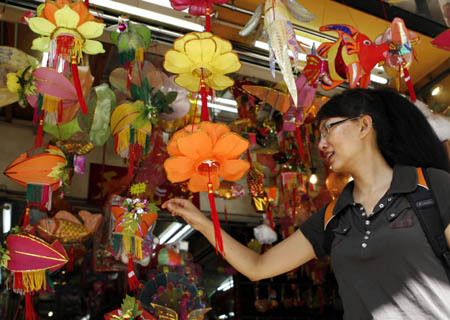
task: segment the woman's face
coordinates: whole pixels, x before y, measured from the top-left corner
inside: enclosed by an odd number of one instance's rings
[[[330,165],[335,172],[349,172],[358,153],[358,124],[360,117],[334,117],[322,120],[319,126],[320,134],[321,134],[318,147],[323,154],[326,162]]]

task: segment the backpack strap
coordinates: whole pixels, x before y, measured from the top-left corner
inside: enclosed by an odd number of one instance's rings
[[[324,250],[327,254],[331,254],[331,248],[334,237],[333,227],[331,227],[336,225],[336,223],[337,219],[332,220],[337,216],[333,215],[333,210],[336,204],[337,200],[338,199],[335,199],[327,205],[324,216],[324,242],[323,246]]]
[[[441,220],[436,200],[428,182],[426,171],[421,168],[416,168],[417,172],[417,183],[418,185],[414,192],[407,194],[406,196],[410,203],[412,208],[418,219],[429,243],[434,253],[442,262],[450,282],[450,252],[447,245],[444,231],[445,229]]]

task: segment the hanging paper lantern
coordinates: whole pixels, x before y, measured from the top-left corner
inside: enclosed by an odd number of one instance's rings
[[[108,313],[104,315],[104,320],[158,320],[147,312],[142,306],[141,302],[135,298],[130,296],[126,295],[120,308]]]
[[[189,7],[189,14],[196,16],[205,16],[206,18],[205,28],[207,32],[211,32],[211,26],[210,17],[213,10],[213,4],[223,4],[229,1],[227,0],[170,0],[172,6],[175,10],[179,11],[183,11]]]
[[[134,160],[138,158],[142,150],[145,155],[149,149],[149,140],[152,129],[152,123],[146,115],[146,105],[141,101],[137,101],[133,103],[124,103],[115,108],[111,116],[111,133],[114,137],[115,141],[115,152],[124,158],[129,158],[129,174],[131,178],[133,170]]]
[[[220,229],[220,225],[214,200],[214,190],[219,188],[219,177],[232,181],[239,180],[249,168],[250,164],[244,160],[239,160],[239,158],[244,151],[248,149],[249,142],[237,134],[232,132],[226,125],[207,122],[202,122],[198,125],[189,125],[183,129],[175,133],[168,144],[167,149],[171,157],[164,162],[164,166],[168,180],[173,183],[189,180],[188,187],[191,192],[208,191],[208,196],[211,208],[211,214],[215,230],[216,244],[216,250],[223,254],[223,247]]]
[[[49,270],[52,272],[56,271],[68,262],[68,256],[62,245],[57,241],[50,245],[41,239],[31,235],[23,234],[12,234],[7,237],[6,241],[10,259],[7,265],[7,269],[13,273],[13,290],[18,293],[25,294],[25,320],[33,320],[37,319],[33,309],[31,298],[31,294],[42,290],[46,291],[50,289],[50,285],[46,271]]]
[[[25,18],[31,30],[42,36],[33,40],[32,49],[44,52],[49,52],[48,61],[48,66],[66,72],[71,67],[77,94],[83,113],[87,114],[87,108],[84,102],[83,95],[78,75],[78,71],[77,64],[83,61],[83,53],[94,55],[105,52],[100,41],[90,40],[99,37],[103,32],[105,25],[98,20],[89,12],[89,8],[80,0],[74,2],[67,0],[52,1],[48,0],[37,8],[37,17],[31,18]]]
[[[400,78],[403,78],[408,87],[410,96],[412,101],[415,102],[416,98],[412,80],[408,70],[415,56],[413,45],[419,43],[419,38],[417,34],[407,29],[403,19],[399,18],[394,18],[391,24],[384,33],[376,38],[375,42],[376,44],[389,43],[389,49],[383,67],[388,75],[396,79],[397,90],[400,90]]]
[[[142,244],[150,228],[153,228],[158,215],[157,213],[158,209],[154,204],[150,203],[146,200],[126,198],[120,206],[112,206],[111,210],[116,220],[113,230],[114,234],[114,254],[125,253],[128,257],[128,283],[131,290],[135,290],[138,285],[138,281],[134,271],[134,265],[133,258],[135,257],[139,260],[143,259],[142,248]]]
[[[0,107],[6,106],[18,101],[21,107],[25,107],[25,96],[31,92],[26,92],[22,85],[27,81],[31,73],[32,68],[38,64],[37,60],[33,57],[14,47],[0,46],[0,74],[3,76],[0,76]]]
[[[224,74],[238,71],[241,66],[237,54],[232,51],[232,46],[230,42],[208,32],[192,32],[174,41],[174,48],[166,52],[163,67],[168,71],[179,75],[175,79],[176,83],[181,86],[192,92],[200,92],[202,104],[202,121],[209,121],[207,109],[207,97],[209,89],[218,90],[223,90],[233,85],[235,82]]]
[[[146,25],[132,23],[127,17],[120,17],[115,32],[111,32],[111,38],[113,42],[118,48],[120,63],[125,65],[125,69],[127,70],[127,80],[126,89],[130,89],[130,83],[133,71],[133,63],[137,62],[142,69],[144,61],[144,56],[149,47],[151,36],[151,31]]]

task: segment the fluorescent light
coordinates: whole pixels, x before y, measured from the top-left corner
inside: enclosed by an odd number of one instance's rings
[[[171,25],[199,32],[203,32],[204,28],[202,25],[167,15],[125,4],[110,0],[92,0],[89,2],[103,8],[107,8],[119,11],[141,17]]]
[[[182,226],[182,224],[178,222],[174,222],[166,228],[159,236],[159,244],[163,244],[164,243],[176,233]]]
[[[434,96],[438,95],[440,91],[440,86],[435,87],[432,91],[431,94],[433,96]]]
[[[11,203],[5,203],[3,204],[2,217],[3,233],[7,233],[11,230],[12,212],[12,207]]]
[[[233,107],[226,106],[222,105],[216,103],[208,102],[208,108],[216,109],[218,110],[225,111],[233,113],[238,113],[238,112],[237,108]],[[198,106],[202,106],[201,100],[198,101]]]
[[[217,291],[226,291],[234,287],[234,283],[233,278],[232,276],[229,276],[226,280],[221,283],[217,289]]]
[[[170,0],[143,0],[143,2],[145,2],[160,6],[168,8],[173,9],[172,4],[171,6]],[[180,11],[183,12],[188,13],[189,9],[187,9]]]
[[[184,239],[195,230],[188,224],[187,224],[177,233],[174,236],[168,240],[167,239],[167,243],[171,243],[183,240]]]
[[[387,84],[388,82],[388,80],[387,79],[377,75],[373,74],[370,75],[370,80],[374,82],[376,82],[382,84]]]
[[[255,42],[254,46],[263,50],[269,51],[269,46],[266,42],[260,41],[255,41]],[[298,60],[305,62],[306,62],[306,57],[308,56],[304,53],[299,53],[298,56]],[[293,56],[291,51],[289,49],[289,54],[291,57]]]
[[[237,106],[237,102],[235,100],[229,99],[218,97],[213,100],[221,104],[233,106]]]

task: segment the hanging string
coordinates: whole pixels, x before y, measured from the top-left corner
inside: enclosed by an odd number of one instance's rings
[[[226,256],[225,255],[223,247],[223,241],[221,233],[220,223],[215,203],[213,186],[211,182],[210,174],[210,170],[211,166],[209,163],[208,168],[208,197],[210,205],[211,211],[211,217],[213,222],[215,237],[216,250],[216,254],[220,253],[224,258]]]

